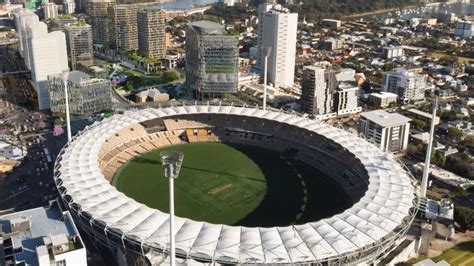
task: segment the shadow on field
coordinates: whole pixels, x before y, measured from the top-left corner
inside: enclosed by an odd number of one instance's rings
[[[300,224],[321,219],[341,212],[345,209],[350,206],[348,199],[343,191],[332,179],[325,176],[310,166],[299,161],[292,159],[280,158],[281,154],[273,151],[251,146],[225,143],[243,153],[255,162],[259,166],[266,178],[267,186],[266,194],[257,208],[253,210],[250,214],[234,224],[239,226],[258,227],[286,226],[293,224]],[[298,172],[302,176],[303,182],[298,176]],[[292,165],[287,164],[288,160]]]

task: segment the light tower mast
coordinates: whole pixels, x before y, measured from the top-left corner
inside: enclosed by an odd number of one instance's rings
[[[175,244],[174,221],[174,179],[178,177],[183,160],[184,156],[181,152],[175,151],[164,151],[160,153],[161,163],[164,171],[164,175],[169,181],[169,205],[170,243],[170,250],[169,254],[170,258],[170,265],[173,266],[175,265]]]
[[[433,108],[431,122],[430,127],[429,142],[428,140],[426,155],[424,165],[423,174],[421,184],[420,197],[424,198],[426,195],[428,184],[429,169],[430,167],[431,153],[433,141],[434,132],[435,120],[438,103],[438,97],[439,96],[435,95],[435,102]]]

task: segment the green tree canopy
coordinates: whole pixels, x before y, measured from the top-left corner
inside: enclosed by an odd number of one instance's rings
[[[462,131],[462,130],[459,129],[455,127],[449,127],[448,130],[448,137],[455,140],[460,140],[463,136],[464,135]]]

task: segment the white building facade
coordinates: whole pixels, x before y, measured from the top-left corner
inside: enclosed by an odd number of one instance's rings
[[[298,13],[290,13],[288,9],[283,8],[279,5],[263,4],[259,6],[259,33],[258,38],[257,67],[263,75],[265,47],[271,47],[271,52],[268,59],[268,66],[267,70],[268,80],[275,88],[285,88],[292,87],[294,83],[294,75],[296,51],[296,42],[298,17]]]
[[[383,57],[386,59],[400,58],[404,56],[404,52],[402,47],[400,46],[397,46],[393,47],[384,47],[383,50]]]
[[[68,64],[66,44],[66,38],[64,33],[60,31],[48,32],[47,25],[43,22],[39,22],[38,16],[29,10],[25,9],[20,9],[15,11],[15,17],[16,29],[19,33],[20,53],[24,59],[26,65],[30,71],[37,95],[38,101],[38,106],[40,110],[49,109],[49,97],[47,77],[53,74],[58,74],[69,70]]]
[[[413,102],[423,100],[425,91],[428,87],[426,82],[427,76],[411,72],[403,68],[398,68],[388,72],[384,73],[383,82],[383,89],[385,92],[389,92],[397,94],[402,101],[409,102]]]
[[[301,98],[303,111],[309,114],[325,114],[330,112],[331,108],[331,94],[327,92],[327,85],[325,79],[325,69],[321,67],[315,66],[305,66],[303,69],[302,92],[302,96]]]
[[[64,0],[63,5],[64,13],[68,14],[72,14],[76,12],[75,11],[76,6],[75,1],[71,0]]]
[[[46,3],[43,8],[44,14],[45,19],[55,19],[58,15],[58,8],[56,4],[52,3]]]
[[[65,33],[58,31],[48,33],[47,26],[45,23],[41,22],[27,27],[28,39],[28,44],[31,66],[31,72],[38,98],[38,105],[40,110],[47,109],[50,107],[48,87],[48,83],[47,79],[49,75],[58,74],[69,70],[68,64]]]
[[[410,124],[411,119],[397,113],[389,113],[382,110],[373,111],[362,113],[360,117],[360,131],[367,139],[371,139],[383,152],[392,152],[397,153],[406,150],[408,143]]]
[[[31,69],[30,55],[29,54],[30,50],[28,46],[29,45],[27,35],[27,26],[35,24],[39,22],[39,17],[29,9],[21,8],[14,11],[16,30],[19,40],[19,50],[20,54],[24,60],[24,62],[28,69],[32,70]]]

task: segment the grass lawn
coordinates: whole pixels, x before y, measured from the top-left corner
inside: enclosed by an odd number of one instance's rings
[[[463,64],[469,63],[469,61],[474,61],[474,58],[471,58],[459,56],[453,56],[457,58],[458,62],[458,63]],[[449,54],[442,52],[434,52],[430,54],[434,57],[439,58],[445,57],[450,55]]]
[[[298,161],[286,159],[278,153],[256,147],[218,143],[198,143],[178,145],[152,151],[135,158],[122,167],[115,176],[113,183],[118,189],[139,202],[166,212],[168,211],[168,181],[163,176],[158,153],[163,150],[178,150],[184,152],[184,160],[179,177],[175,182],[175,209],[178,216],[191,218],[195,220],[232,225],[259,226],[279,226],[303,223],[320,219],[342,211],[350,205],[340,187],[333,181],[309,166]]]
[[[431,259],[435,262],[438,262],[444,260],[454,266],[456,265],[463,266],[474,266],[474,240],[470,240],[472,241],[464,242],[449,249],[444,251],[442,254]],[[408,261],[409,264],[414,264],[427,258],[424,256],[419,256],[421,257]]]

